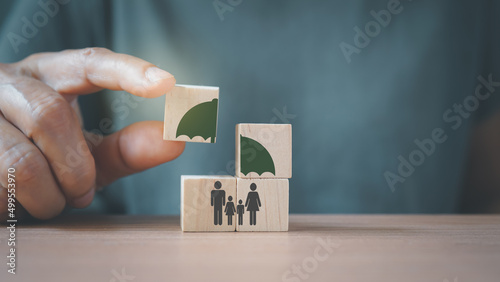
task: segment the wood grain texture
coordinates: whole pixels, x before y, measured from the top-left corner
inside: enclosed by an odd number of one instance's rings
[[[243,225],[237,224],[236,231],[288,231],[289,207],[289,184],[288,179],[247,179],[237,178],[237,200],[242,200],[242,204],[245,205],[245,211],[243,215]],[[255,213],[255,225],[250,225],[250,217],[252,202],[256,204],[256,199],[251,197],[251,195],[258,195],[260,206]],[[256,189],[252,192],[251,188],[251,184],[255,184]]]
[[[292,178],[292,130],[290,124],[236,124],[236,154],[235,158],[236,176],[242,178]],[[240,135],[244,137],[250,138],[260,143],[269,153],[274,161],[275,173],[265,172],[262,175],[254,172],[244,173],[242,171],[242,159],[244,158],[248,160],[255,158],[256,151],[251,149],[242,150],[242,145],[240,141]]]
[[[291,215],[289,232],[235,232],[189,233],[180,231],[179,216],[88,216],[66,215],[50,221],[38,223],[18,222],[17,239],[18,272],[15,276],[7,273],[5,264],[0,272],[0,281],[86,281],[121,281],[114,277],[113,271],[120,272],[124,270],[127,275],[134,276],[133,281],[303,281],[334,281],[347,282],[370,281],[441,282],[468,281],[497,282],[500,275],[500,216],[404,215]],[[9,233],[4,226],[0,231],[0,252],[7,253],[6,239]],[[298,267],[308,279],[299,279],[292,271]]]
[[[228,217],[226,216],[225,209],[229,202],[229,197],[233,198],[233,205],[236,197],[236,178],[231,176],[183,176],[181,178],[181,226],[183,231],[236,231],[234,216],[232,216],[233,221],[231,225],[228,224]],[[224,205],[221,205],[220,215],[217,219],[222,219],[222,224],[214,225],[214,207],[212,201],[212,195],[224,196]],[[218,190],[214,188],[214,184],[218,181],[221,183],[222,187]]]
[[[210,143],[212,138],[205,139],[199,136],[191,138],[185,135],[176,136],[177,129],[180,122],[184,115],[191,109],[198,104],[212,101],[214,98],[219,99],[219,88],[217,87],[202,86],[182,85],[176,85],[171,92],[166,93],[165,98],[164,132],[163,137],[164,140]]]

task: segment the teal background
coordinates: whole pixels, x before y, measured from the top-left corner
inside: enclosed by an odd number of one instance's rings
[[[184,154],[177,160],[115,182],[97,195],[95,201],[85,212],[148,214],[174,214],[179,212],[180,174],[234,174],[234,127],[239,122],[290,122],[293,128],[293,177],[290,182],[290,212],[295,213],[452,213],[462,211],[464,174],[470,132],[473,125],[488,117],[498,109],[498,98],[494,96],[484,102],[458,130],[452,130],[442,117],[445,111],[474,92],[479,74],[486,78],[491,73],[496,81],[500,80],[499,3],[494,1],[401,1],[402,12],[391,17],[391,22],[348,62],[339,47],[342,42],[354,44],[355,26],[362,28],[374,18],[369,11],[387,9],[387,1],[243,1],[220,18],[211,1],[69,1],[27,44],[20,45],[17,54],[7,38],[8,32],[21,33],[22,17],[30,18],[41,9],[36,1],[1,1],[0,61],[4,63],[16,61],[36,52],[100,46],[148,60],[175,75],[178,83],[220,86],[219,121],[216,144],[188,144]],[[163,120],[163,98],[148,100],[136,99],[125,93],[91,94],[80,99],[87,129],[96,129],[103,118],[113,118],[115,131],[137,120]],[[386,171],[396,172],[400,155],[406,158],[416,147],[413,140],[429,138],[434,128],[443,128],[449,137],[411,176],[391,190],[384,177]],[[292,116],[282,121],[280,115],[284,110]]]

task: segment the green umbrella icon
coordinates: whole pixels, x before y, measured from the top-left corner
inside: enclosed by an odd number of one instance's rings
[[[176,133],[176,137],[183,135],[185,135],[192,139],[196,136],[200,136],[206,140],[210,137],[211,139],[211,143],[215,143],[217,120],[218,99],[214,98],[212,101],[201,103],[195,106],[185,113],[178,125]]]
[[[274,162],[271,156],[265,147],[261,144],[253,139],[240,135],[240,142],[241,146],[240,155],[241,172],[245,175],[251,172],[254,172],[261,176],[265,172],[269,172],[275,175],[275,169]]]

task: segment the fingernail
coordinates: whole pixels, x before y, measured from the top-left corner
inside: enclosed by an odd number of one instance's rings
[[[152,83],[155,83],[161,80],[167,79],[169,78],[173,78],[173,75],[159,68],[155,67],[151,67],[147,69],[145,73],[146,78]]]
[[[71,201],[72,205],[77,208],[82,208],[88,206],[92,201],[95,191],[95,189],[93,188],[84,195]]]

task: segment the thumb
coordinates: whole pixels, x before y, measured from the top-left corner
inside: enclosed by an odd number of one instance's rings
[[[92,151],[96,165],[96,180],[97,186],[103,186],[108,184],[121,177],[136,173],[161,164],[176,159],[183,151],[185,146],[185,142],[177,141],[167,141],[163,140],[163,122],[157,121],[146,121],[133,124],[115,133],[104,138],[102,142]]]

